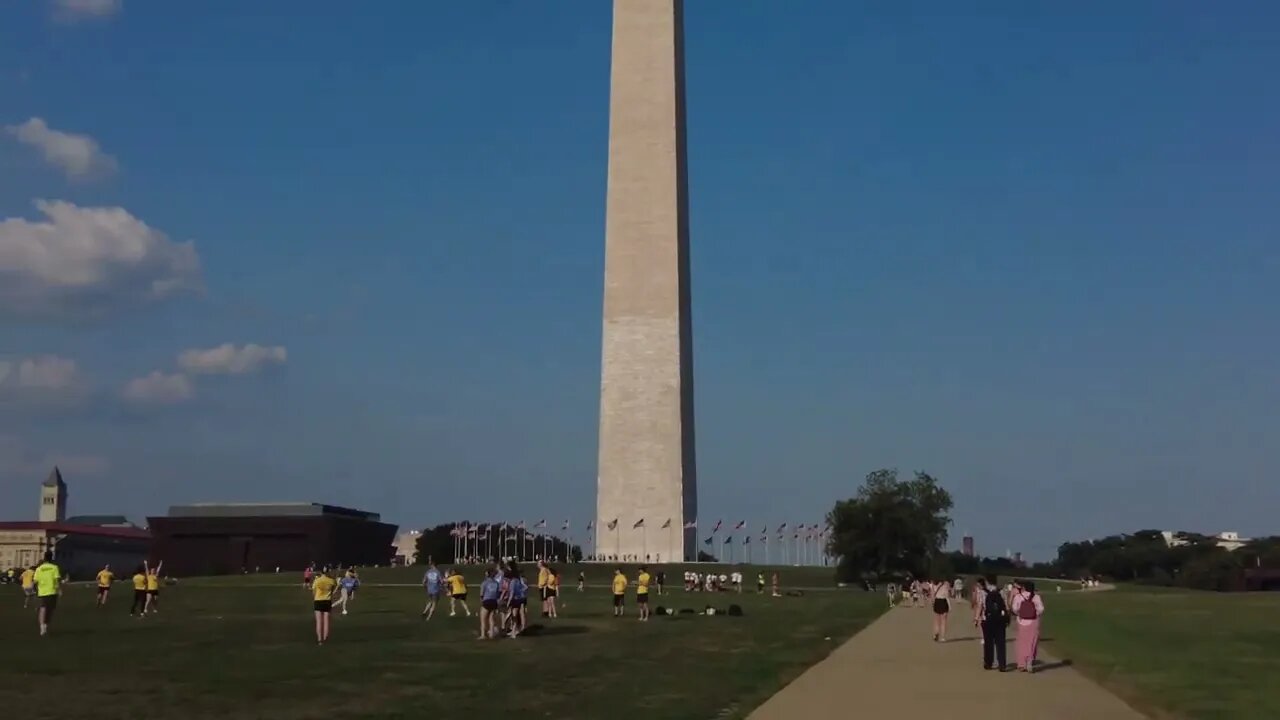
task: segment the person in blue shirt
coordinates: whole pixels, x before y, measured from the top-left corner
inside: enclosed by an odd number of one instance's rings
[[[496,570],[491,567],[485,570],[485,577],[480,586],[481,601],[480,620],[480,640],[486,640],[497,636],[498,628],[498,606],[501,593],[501,586],[496,576]]]
[[[360,582],[354,567],[348,570],[339,581],[339,599],[334,602],[334,608],[341,604],[343,616],[348,614],[348,604],[353,599]]]
[[[508,584],[509,603],[511,618],[511,637],[516,637],[525,629],[527,620],[526,611],[528,591],[529,587],[521,572],[517,569]]]
[[[428,620],[432,617],[443,589],[443,575],[434,562],[431,562],[422,582],[427,594],[427,603],[421,614],[424,620]]]

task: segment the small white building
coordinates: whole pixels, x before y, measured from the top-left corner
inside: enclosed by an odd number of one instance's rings
[[[1211,536],[1218,547],[1231,551],[1235,551],[1252,541],[1247,538],[1242,538],[1236,531],[1224,531]],[[1161,531],[1167,547],[1176,547],[1188,545],[1189,541],[1184,537],[1184,533],[1171,531]]]

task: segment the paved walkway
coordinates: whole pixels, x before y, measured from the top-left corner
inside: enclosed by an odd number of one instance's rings
[[[1018,672],[998,673],[981,669],[981,647],[971,623],[952,628],[953,639],[943,644],[931,642],[931,615],[926,608],[892,609],[791,683],[750,715],[748,720],[831,720],[855,717],[947,718],[951,720],[1028,717],[1038,720],[1140,720],[1144,716],[1069,667],[1041,653],[1042,669],[1031,675]],[[1009,661],[1013,661],[1013,628],[1010,632]],[[953,613],[952,619],[968,616],[966,611]],[[1052,622],[1049,618],[1046,636],[1052,637]]]

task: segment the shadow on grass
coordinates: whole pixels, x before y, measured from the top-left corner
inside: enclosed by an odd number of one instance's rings
[[[535,624],[526,628],[521,634],[521,638],[529,637],[560,636],[585,634],[591,631],[586,626],[578,625],[564,625],[546,626]]]
[[[1034,668],[1035,673],[1050,671],[1063,668],[1069,668],[1073,666],[1073,662],[1069,659],[1050,662],[1035,661]]]

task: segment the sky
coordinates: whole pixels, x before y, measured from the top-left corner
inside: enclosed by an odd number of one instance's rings
[[[358,12],[337,1],[8,0],[0,14],[0,518],[32,519],[41,482],[56,461],[70,486],[72,513],[124,513],[141,522],[179,502],[311,500],[369,509],[406,528],[460,520],[571,520],[579,530],[594,515],[611,5],[603,0],[384,2]],[[977,11],[942,2],[693,2],[685,7],[697,450],[701,522],[814,523],[876,468],[929,471],[954,495],[952,546],[971,533],[981,553],[1050,558],[1060,542],[1146,528],[1273,534],[1280,497],[1280,333],[1280,133],[1280,6],[1268,2],[982,3]]]

